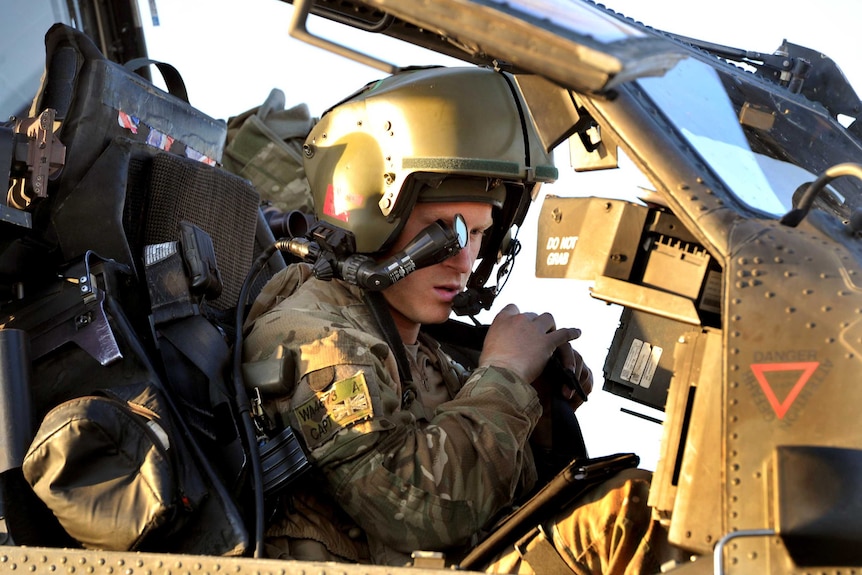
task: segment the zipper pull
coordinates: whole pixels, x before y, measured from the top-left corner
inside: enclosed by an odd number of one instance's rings
[[[252,420],[256,430],[256,438],[258,442],[265,442],[268,438],[266,433],[267,423],[267,417],[262,406],[262,400],[259,387],[254,387],[254,397],[250,399]]]

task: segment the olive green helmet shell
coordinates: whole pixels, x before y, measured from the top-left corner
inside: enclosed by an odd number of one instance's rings
[[[305,168],[314,199],[317,218],[351,232],[355,235],[357,253],[374,253],[383,250],[393,240],[414,203],[416,187],[409,185],[414,174],[444,174],[485,177],[527,183],[555,181],[557,175],[552,156],[543,147],[515,82],[503,72],[477,67],[436,67],[401,72],[371,84],[325,113],[309,134],[305,146]]]

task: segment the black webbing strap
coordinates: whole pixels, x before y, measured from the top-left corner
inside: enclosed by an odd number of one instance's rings
[[[124,64],[124,67],[133,72],[150,65],[155,65],[158,69],[162,76],[169,93],[189,103],[189,100],[186,87],[181,75],[175,67],[167,63],[143,57],[130,60]]]
[[[215,439],[217,426],[214,409],[216,404],[227,401],[226,383],[224,377],[224,371],[230,350],[218,331],[207,319],[200,315],[194,315],[172,322],[165,323],[158,326],[158,333],[165,341],[160,346],[166,371],[167,380],[183,407],[183,414],[188,424],[211,439]],[[191,363],[205,379],[205,383],[184,367],[180,357]],[[171,353],[169,346],[174,349]]]
[[[219,381],[223,379],[224,370],[229,353],[229,347],[217,329],[203,316],[197,315],[173,322],[163,324],[158,327],[159,332],[200,370],[207,378],[211,382]]]
[[[402,396],[402,405],[408,402],[409,395],[415,396],[414,386],[404,345],[393,319],[387,303],[381,292],[364,291],[364,299],[393,354],[395,358],[398,369],[403,391]]]

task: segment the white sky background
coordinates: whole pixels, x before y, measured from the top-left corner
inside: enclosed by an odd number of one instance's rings
[[[314,116],[368,82],[382,77],[384,73],[291,39],[286,32],[293,7],[277,0],[140,0],[150,57],[174,64],[184,77],[192,104],[212,117],[226,119],[262,103],[273,87],[285,91],[288,107],[301,103],[308,104]],[[607,7],[659,29],[738,48],[772,54],[784,39],[820,51],[835,60],[858,91],[862,85],[862,65],[859,60],[859,24],[862,20],[862,3],[857,0],[824,0],[804,6],[777,0],[727,0],[711,3],[682,0],[603,0]],[[617,452],[637,452],[642,466],[653,470],[659,453],[661,426],[619,412],[621,406],[661,418],[664,414],[640,406],[601,390],[603,361],[617,325],[620,309],[588,297],[588,282],[534,278],[536,219],[543,198],[539,197],[529,214],[520,236],[523,246],[513,275],[492,312],[512,301],[524,311],[552,311],[559,324],[581,328],[582,337],[573,343],[586,359],[596,377],[596,389],[578,414],[592,457]],[[556,151],[561,180],[542,192],[563,196],[585,196],[630,197],[644,181],[634,169],[575,174],[568,166],[566,145]],[[426,64],[461,64],[406,44],[371,41],[366,33],[348,31],[318,20],[308,25],[311,31],[402,66]],[[160,25],[153,28],[148,4],[155,1]],[[479,317],[489,323],[494,315],[490,312]]]

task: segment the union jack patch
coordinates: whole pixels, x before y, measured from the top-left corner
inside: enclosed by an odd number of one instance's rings
[[[315,394],[315,396],[294,408],[294,413],[300,425],[300,431],[309,449],[313,449],[329,440],[340,430],[349,425],[370,417],[373,413],[371,399],[363,371],[351,377],[335,382],[325,390]]]

